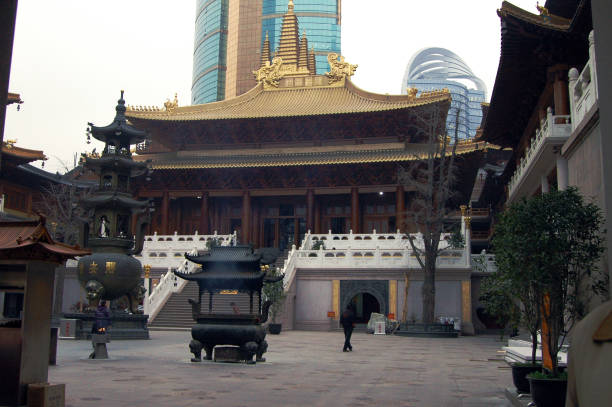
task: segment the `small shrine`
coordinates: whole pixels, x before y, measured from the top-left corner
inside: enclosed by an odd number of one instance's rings
[[[260,253],[255,253],[250,245],[237,245],[239,246],[212,247],[210,251],[200,256],[185,255],[186,259],[201,265],[202,271],[190,274],[175,272],[177,276],[183,279],[197,282],[199,289],[198,300],[188,300],[192,306],[192,315],[196,323],[192,328],[192,340],[189,345],[191,352],[195,355],[191,362],[201,362],[201,349],[205,349],[205,360],[213,360],[213,349],[215,361],[244,361],[251,363],[266,361],[262,355],[266,352],[268,345],[265,339],[266,333],[262,324],[267,321],[270,302],[262,303],[262,289],[264,284],[280,281],[282,276],[272,278],[268,276]],[[229,347],[219,345],[231,345]]]
[[[0,318],[0,405],[19,406],[26,405],[28,388],[30,384],[47,382],[50,356],[51,330],[51,317],[53,306],[55,268],[69,259],[90,254],[89,250],[83,250],[76,246],[70,246],[53,241],[45,225],[45,218],[41,217],[36,221],[0,222],[0,296],[3,301],[19,303],[14,315],[7,318]],[[60,390],[63,397],[63,384],[55,390]]]

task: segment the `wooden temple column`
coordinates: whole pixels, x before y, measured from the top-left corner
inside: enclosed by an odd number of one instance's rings
[[[169,194],[167,190],[165,190],[162,195],[161,210],[161,229],[159,233],[162,235],[166,235],[170,233],[168,231],[169,215]]]
[[[321,233],[321,219],[320,214],[321,208],[319,202],[315,200],[314,219],[314,228],[313,233],[317,234]]]
[[[199,233],[205,235],[210,234],[209,215],[209,211],[208,192],[202,192],[201,201]]]
[[[359,196],[357,187],[353,187],[351,190],[351,228],[354,233],[360,233],[359,216]]]
[[[396,229],[403,231],[405,228],[405,191],[403,185],[398,185],[396,193]],[[395,232],[394,230],[389,232]]]
[[[564,65],[557,65],[553,67],[548,71],[552,74],[553,84],[554,106],[554,115],[570,115],[569,104],[568,73],[568,67]]]
[[[242,212],[241,227],[242,231],[242,235],[241,239],[242,243],[246,244],[251,242],[251,232],[250,223],[251,203],[250,194],[248,190],[243,192]]]
[[[306,198],[307,204],[307,215],[306,224],[307,228],[311,233],[315,233],[315,220],[314,211],[315,207],[314,190],[312,189],[308,189]]]

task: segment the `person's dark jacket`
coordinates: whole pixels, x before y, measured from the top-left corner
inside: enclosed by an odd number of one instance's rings
[[[95,323],[96,329],[106,328],[110,325],[110,315],[109,311],[105,306],[99,305],[96,310],[95,313]]]
[[[355,315],[354,311],[350,308],[347,308],[341,315],[340,320],[340,324],[345,328],[350,328],[354,326],[355,320]]]

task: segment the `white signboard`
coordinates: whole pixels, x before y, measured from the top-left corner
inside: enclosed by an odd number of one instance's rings
[[[375,324],[374,334],[377,335],[384,335],[386,334],[385,329],[385,322],[383,321],[377,321]]]

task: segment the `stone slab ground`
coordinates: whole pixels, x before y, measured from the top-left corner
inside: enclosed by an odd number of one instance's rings
[[[399,337],[356,333],[352,337],[353,352],[342,352],[343,336],[342,332],[322,332],[290,331],[277,336],[268,335],[269,351],[264,355],[268,361],[254,365],[209,362],[191,363],[188,348],[190,331],[154,331],[150,340],[114,341],[108,344],[109,360],[90,360],[91,343],[86,341],[63,340],[59,342],[57,364],[49,369],[49,382],[66,384],[66,406],[75,407],[163,406],[167,407],[206,406],[334,406],[483,406],[508,406],[504,393],[505,387],[511,387],[511,373],[498,352],[502,344],[491,336],[461,337],[455,339]]]

